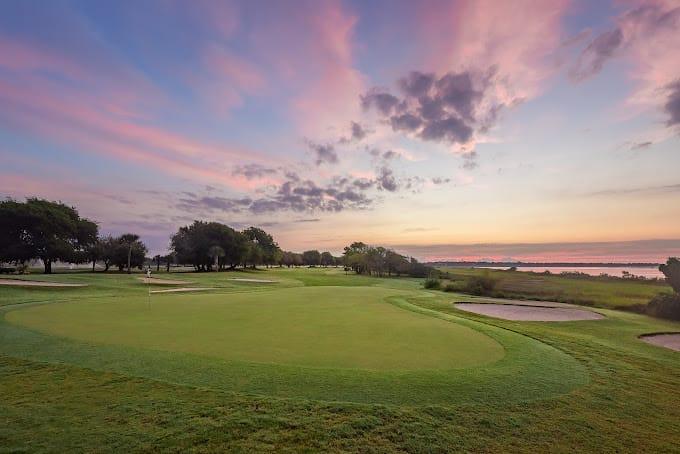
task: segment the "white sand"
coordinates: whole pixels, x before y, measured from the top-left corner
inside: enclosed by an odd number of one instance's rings
[[[15,279],[0,279],[0,285],[15,286],[24,286],[47,287],[84,287],[88,285],[86,284],[62,283],[52,282],[34,281]]]
[[[588,320],[596,320],[604,318],[601,314],[592,311],[567,307],[549,307],[530,305],[502,304],[466,303],[456,303],[455,307],[462,310],[492,317],[516,321],[565,321]]]
[[[179,285],[192,283],[187,281],[173,280],[156,278],[152,278],[140,277],[139,279],[146,284],[170,285]]]
[[[278,281],[261,279],[247,278],[229,278],[229,280],[236,281],[244,282],[263,283],[275,283]]]
[[[645,342],[677,351],[680,351],[680,333],[672,333],[670,334],[660,334],[646,335],[640,336],[640,339]]]
[[[541,307],[568,308],[579,308],[580,306],[567,303],[554,302],[550,301],[524,300],[493,298],[477,298],[473,299],[471,298],[466,301],[461,301],[458,303],[489,303],[524,306]]]
[[[182,287],[180,288],[176,288],[161,290],[156,290],[149,292],[152,293],[163,293],[184,292],[199,291],[210,290],[214,288],[187,287]]]

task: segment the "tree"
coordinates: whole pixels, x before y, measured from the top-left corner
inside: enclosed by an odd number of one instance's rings
[[[680,294],[680,259],[673,257],[668,259],[666,263],[659,266],[659,270],[663,273],[666,278],[666,280],[676,293]]]
[[[325,252],[321,253],[320,260],[321,265],[325,267],[334,265],[334,259],[333,255],[329,252]]]
[[[140,240],[140,236],[135,234],[127,233],[120,236],[119,239],[120,242],[127,247],[127,272],[131,274],[131,262],[133,245]]]
[[[225,256],[225,252],[223,248],[217,245],[215,245],[210,247],[208,251],[208,255],[212,258],[214,262],[217,266],[219,270],[219,259]]]
[[[163,258],[166,262],[166,272],[170,273],[170,267],[173,262],[174,262],[175,258],[174,252],[169,254],[163,257]]]
[[[95,271],[96,262],[104,258],[105,250],[105,246],[102,240],[98,238],[96,242],[89,246],[87,250],[87,255],[88,259],[92,262],[92,272],[96,272]]]
[[[255,227],[250,227],[242,232],[250,241],[251,241],[257,244],[260,248],[262,255],[262,262],[266,265],[271,265],[276,263],[280,256],[281,251],[278,245],[274,240],[272,236],[263,230]]]
[[[110,264],[118,267],[119,271],[126,269],[131,272],[132,267],[138,268],[143,266],[148,249],[139,239],[139,235],[128,233],[111,239],[108,253],[106,254]]]
[[[295,265],[296,260],[296,254],[292,252],[288,251],[284,251],[282,255],[282,259],[281,260],[283,265],[287,266],[289,268]]]
[[[263,263],[264,252],[262,248],[258,244],[254,242],[247,242],[247,250],[243,264],[245,269],[250,263],[251,268],[255,269],[257,265]]]
[[[45,273],[52,273],[52,262],[59,260],[71,262],[81,262],[87,259],[87,250],[96,242],[98,227],[94,222],[80,217],[76,209],[59,202],[54,202],[30,197],[23,203],[10,200],[0,201],[0,260],[17,263],[22,263],[31,259],[43,260]]]
[[[358,274],[365,274],[382,276],[386,273],[391,276],[393,274],[401,275],[403,274],[415,277],[425,277],[431,274],[434,269],[421,263],[413,258],[408,258],[395,252],[395,251],[378,246],[378,247],[369,246],[361,242],[355,242],[344,248],[343,258],[342,259],[346,269],[351,269]]]
[[[321,255],[318,250],[309,250],[302,253],[303,264],[311,266],[318,266],[321,261]]]
[[[98,241],[98,247],[101,251],[101,256],[100,254],[99,260],[103,261],[105,267],[104,272],[108,271],[121,246],[119,242],[111,236],[109,235],[102,238]]]
[[[179,263],[191,263],[199,271],[212,270],[215,263],[217,263],[217,269],[221,270],[228,266],[232,268],[244,263],[247,257],[250,242],[245,235],[224,224],[213,222],[194,221],[191,225],[182,227],[171,237],[171,247]],[[215,252],[219,252],[216,256]]]

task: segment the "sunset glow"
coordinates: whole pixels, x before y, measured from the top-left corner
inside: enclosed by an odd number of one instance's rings
[[[3,2],[0,6],[0,195],[20,199],[37,196],[77,206],[81,214],[99,222],[102,233],[138,232],[154,254],[166,252],[169,235],[195,219],[220,221],[239,229],[252,225],[267,228],[285,250],[317,249],[338,252],[352,240],[389,246],[422,259],[513,259],[539,261],[659,261],[680,252],[680,4],[674,0],[489,2],[485,1],[439,1],[155,2]]]

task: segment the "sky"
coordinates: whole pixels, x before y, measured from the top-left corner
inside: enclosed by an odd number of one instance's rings
[[[680,250],[680,0],[370,1],[119,1],[115,2],[6,0],[0,2],[0,197],[42,197],[76,206],[81,215],[97,221],[103,233],[138,232],[152,253],[165,253],[171,233],[196,219],[221,221],[239,230],[254,224],[272,233],[283,249],[300,251],[313,248],[335,252],[354,241],[390,246],[421,259],[514,259],[540,261],[658,261]]]

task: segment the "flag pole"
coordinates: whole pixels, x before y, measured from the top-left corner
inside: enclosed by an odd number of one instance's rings
[[[150,287],[151,271],[150,267],[148,268],[147,269],[147,280],[148,300],[148,307],[150,310],[151,306],[151,298]]]

